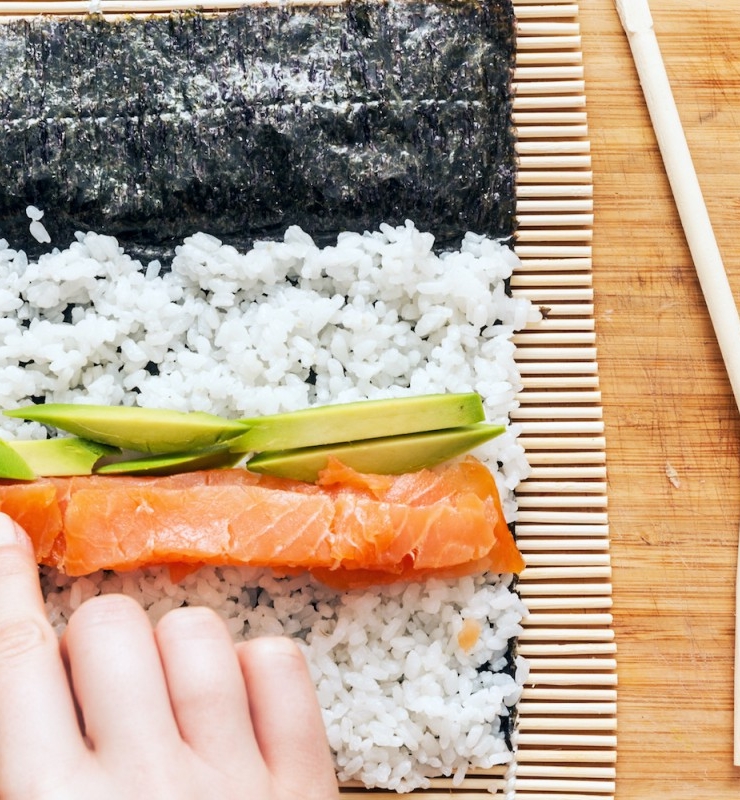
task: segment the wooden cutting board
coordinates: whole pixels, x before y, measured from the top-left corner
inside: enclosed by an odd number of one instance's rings
[[[598,353],[607,441],[615,626],[618,643],[619,705],[617,800],[740,798],[740,769],[732,766],[732,697],[734,586],[740,516],[740,420],[670,192],[626,40],[611,0],[580,0],[580,16],[587,91],[587,109],[594,170],[595,213],[593,262]],[[728,0],[650,0],[655,27],[705,197],[736,298],[740,299],[740,15]]]

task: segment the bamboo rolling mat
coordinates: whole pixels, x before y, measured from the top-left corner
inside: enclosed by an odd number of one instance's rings
[[[544,307],[544,320],[516,336],[517,358],[524,383],[519,410],[511,417],[522,425],[522,440],[534,471],[518,490],[518,542],[528,564],[519,586],[530,612],[518,649],[530,661],[531,673],[520,708],[518,752],[506,784],[507,795],[518,800],[577,800],[612,797],[615,792],[617,651],[611,626],[611,589],[604,430],[596,355],[591,281],[592,181],[577,4],[565,2],[543,4],[515,0],[518,22],[515,121],[521,169],[518,178],[518,252],[523,265],[511,282],[513,291]]]
[[[436,779],[429,790],[414,792],[427,800],[488,798],[493,792],[510,800],[605,800],[615,793],[617,651],[611,627],[611,583],[604,432],[596,355],[591,273],[592,181],[577,3],[566,0],[514,0],[518,24],[514,114],[519,154],[517,252],[523,263],[512,278],[512,291],[541,307],[544,319],[514,337],[523,387],[513,421],[521,425],[521,439],[534,470],[518,490],[518,542],[528,564],[520,583],[521,594],[530,611],[518,649],[532,668],[519,709],[516,762],[511,766],[471,774],[457,787],[448,779]],[[243,0],[198,3],[151,0],[90,2],[86,0],[35,0],[0,3],[0,15],[111,13],[153,13],[194,8],[223,11],[244,5]],[[396,797],[395,793],[345,786],[343,798]]]

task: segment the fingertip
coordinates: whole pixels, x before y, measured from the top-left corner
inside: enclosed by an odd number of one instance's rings
[[[184,634],[202,634],[210,637],[216,635],[222,637],[225,632],[228,637],[228,630],[223,619],[212,608],[205,606],[192,605],[176,607],[168,611],[160,618],[155,627],[155,635],[165,634],[180,637]]]
[[[294,640],[286,636],[261,636],[238,644],[236,649],[243,650],[249,649],[255,658],[261,659],[271,660],[276,657],[285,657],[290,659],[294,658],[297,659],[299,664],[306,664],[305,659],[299,647]]]
[[[292,682],[299,681],[299,685],[306,685],[311,683],[310,671],[308,662],[298,644],[291,638],[287,636],[263,636],[238,643],[236,647],[242,670],[251,673],[259,671],[267,675],[278,677],[282,680]]]
[[[20,545],[30,551],[31,549],[31,542],[29,537],[21,526],[16,523],[11,517],[4,513],[0,512],[0,547]]]
[[[0,577],[3,581],[3,586],[0,590],[0,599],[5,592],[11,593],[18,590],[11,588],[9,581],[20,581],[24,591],[24,597],[28,597],[28,587],[34,587],[29,590],[35,595],[39,591],[38,580],[38,574],[33,544],[23,529],[6,514],[0,512]]]
[[[77,635],[80,628],[86,637],[90,631],[100,628],[107,631],[112,627],[123,625],[136,628],[143,631],[143,636],[151,635],[151,624],[145,611],[136,599],[123,593],[97,594],[89,598],[77,608],[70,618],[65,631],[65,638],[69,638],[72,634]]]

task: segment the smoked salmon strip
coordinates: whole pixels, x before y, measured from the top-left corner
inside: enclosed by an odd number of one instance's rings
[[[284,570],[307,569],[326,582],[339,587],[364,586],[378,582],[421,579],[433,575],[462,575],[485,570],[520,573],[525,565],[504,519],[496,484],[489,470],[473,457],[439,467],[399,476],[361,474],[335,460],[330,462],[315,484],[258,475],[243,469],[206,470],[163,477],[103,476],[40,479],[25,483],[0,483],[0,509],[15,519],[32,537],[38,562],[51,565],[74,577],[105,569],[125,571],[164,563],[185,569],[184,565],[251,565]]]

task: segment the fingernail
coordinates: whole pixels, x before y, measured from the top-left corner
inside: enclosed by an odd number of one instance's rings
[[[22,544],[28,546],[28,538],[19,526],[6,514],[0,513],[0,546],[4,546]]]

